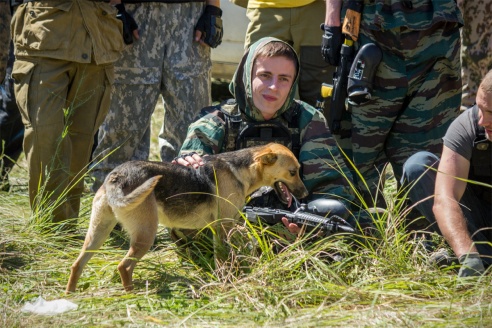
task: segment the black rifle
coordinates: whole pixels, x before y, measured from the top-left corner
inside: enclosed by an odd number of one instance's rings
[[[285,210],[258,207],[244,206],[243,211],[247,220],[253,223],[263,222],[269,225],[273,225],[282,222],[282,217],[286,217],[290,222],[306,228],[306,231],[319,230],[323,231],[324,235],[330,235],[338,232],[355,233],[355,229],[344,219],[337,215],[332,215],[326,218],[322,216],[299,210],[292,212]]]

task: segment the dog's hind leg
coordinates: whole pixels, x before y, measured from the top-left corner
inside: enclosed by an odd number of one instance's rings
[[[157,232],[158,224],[158,215],[155,197],[151,195],[138,207],[128,213],[125,213],[125,217],[120,220],[122,223],[124,229],[128,231],[130,238],[130,247],[124,259],[119,263],[118,268],[123,286],[126,291],[130,291],[134,288],[132,279],[133,271],[137,263],[149,250],[153,244]]]
[[[99,249],[107,238],[117,222],[113,212],[107,203],[105,194],[98,192],[94,198],[93,205],[89,227],[86,236],[83,247],[79,256],[72,266],[69,280],[66,289],[66,293],[75,292],[77,282],[80,277],[85,266],[92,257],[95,251]]]

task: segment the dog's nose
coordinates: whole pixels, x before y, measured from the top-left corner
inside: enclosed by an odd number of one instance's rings
[[[301,185],[303,186],[295,189],[294,194],[296,197],[297,198],[301,199],[307,197],[309,193],[308,192],[308,191],[304,185]]]

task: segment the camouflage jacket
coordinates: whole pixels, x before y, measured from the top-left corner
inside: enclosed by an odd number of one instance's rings
[[[294,99],[299,74],[298,73],[286,101],[276,113],[272,119],[282,122],[288,127],[287,119],[292,116],[295,109],[299,116],[296,120],[299,129],[300,141],[299,161],[301,165],[301,177],[310,194],[310,198],[319,198],[323,197],[339,199],[348,206],[353,202],[354,196],[351,188],[352,177],[339,152],[336,142],[328,128],[324,115],[306,103]],[[208,154],[216,154],[225,151],[226,133],[224,114],[218,108],[211,111],[209,107],[203,111],[198,119],[189,126],[186,138],[179,154],[188,153],[194,151],[201,155]],[[271,38],[262,38],[251,45],[244,55],[230,84],[229,89],[233,95],[243,119],[252,122],[266,121],[258,108],[254,105],[252,93],[251,77],[256,51],[269,42],[281,40]]]
[[[300,135],[300,144],[299,161],[301,165],[301,177],[313,199],[328,195],[331,198],[339,198],[347,204],[353,201],[354,197],[349,184],[353,179],[339,152],[337,145],[328,128],[324,116],[311,106],[301,101],[296,101],[302,108],[298,122]],[[179,154],[184,154],[194,151],[201,155],[210,154],[216,154],[225,151],[226,143],[226,124],[224,114],[220,109],[207,108],[202,110],[201,117],[190,125],[186,138]],[[276,119],[288,126],[285,116]],[[292,106],[287,112],[293,111]]]
[[[401,27],[407,27],[414,30],[424,30],[439,22],[453,22],[463,25],[463,19],[455,0],[408,0],[404,1],[400,0],[364,0],[363,16],[361,24],[367,29],[376,30],[390,29]]]

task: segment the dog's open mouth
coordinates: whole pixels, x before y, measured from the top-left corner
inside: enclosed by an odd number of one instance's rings
[[[275,190],[277,194],[281,201],[289,207],[291,206],[292,202],[292,195],[290,191],[287,186],[283,183],[279,181],[274,184]]]

